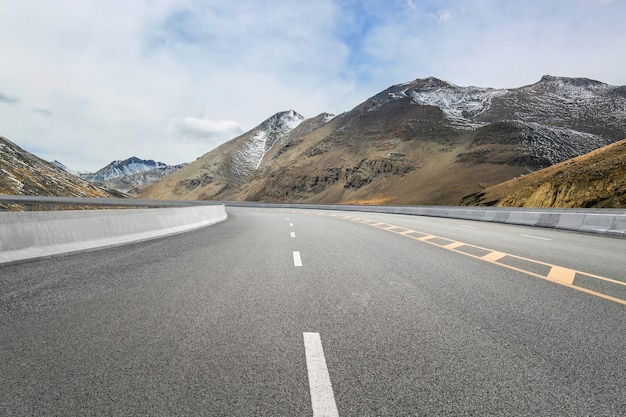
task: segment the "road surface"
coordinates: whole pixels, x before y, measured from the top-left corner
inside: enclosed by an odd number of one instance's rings
[[[4,416],[395,416],[622,416],[626,414],[626,240],[497,224],[410,216],[312,210],[228,208],[229,220],[207,228],[146,242],[0,268],[0,414]]]

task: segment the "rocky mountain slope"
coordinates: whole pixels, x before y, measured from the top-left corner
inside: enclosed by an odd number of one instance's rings
[[[0,136],[0,194],[9,195],[51,196],[105,198],[112,197],[124,197],[121,193],[105,189],[68,173],[56,166],[26,151],[7,139]]]
[[[372,97],[353,109],[336,117],[323,114],[306,120],[294,112],[284,112],[273,116],[251,131],[220,146],[186,167],[147,188],[141,196],[147,198],[249,200],[299,202],[385,204],[458,204],[462,197],[517,176],[558,163],[599,148],[626,137],[626,87],[616,87],[587,79],[544,76],[538,83],[514,89],[497,89],[459,86],[434,78],[421,79],[394,86]]]
[[[626,208],[626,139],[592,152],[512,180],[507,181],[466,197],[462,200],[461,205],[469,205],[515,207],[596,208]]]
[[[274,115],[250,131],[222,145],[201,157],[189,165],[166,177],[157,183],[149,187],[141,194],[142,198],[185,199],[206,199],[210,195],[218,195],[225,190],[229,190],[241,183],[250,175],[263,168],[273,159],[279,157],[279,153],[290,147],[292,142],[318,128],[330,119],[332,115],[321,115],[316,118],[305,120],[305,118],[294,111],[285,111]]]

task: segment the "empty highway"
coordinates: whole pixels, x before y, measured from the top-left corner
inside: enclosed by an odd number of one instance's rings
[[[626,415],[626,240],[541,229],[448,219],[368,213],[266,208],[229,208],[227,221],[191,232],[135,244],[0,267],[0,415],[5,416],[619,416]]]

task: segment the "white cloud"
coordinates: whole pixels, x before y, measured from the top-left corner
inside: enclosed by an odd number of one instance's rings
[[[433,19],[439,23],[444,23],[452,19],[453,16],[451,11],[447,9],[441,9],[436,12],[437,13],[430,14],[430,15]]]
[[[530,0],[518,3],[493,0],[416,0],[364,1],[324,0],[305,2],[297,0],[215,2],[191,0],[146,0],[94,2],[67,0],[24,0],[7,2],[0,9],[0,37],[4,65],[0,66],[0,134],[31,150],[53,156],[73,169],[97,170],[112,160],[136,156],[171,163],[190,161],[241,133],[241,126],[252,128],[276,112],[292,109],[310,118],[324,111],[339,114],[393,84],[431,75],[462,85],[513,87],[537,81],[544,74],[582,76],[618,85],[626,85],[626,2],[599,0]]]
[[[245,130],[238,122],[222,120],[213,121],[205,118],[189,117],[178,117],[170,120],[167,129],[169,132],[181,135],[185,137],[191,137],[196,138],[225,140],[233,138],[242,134]]]

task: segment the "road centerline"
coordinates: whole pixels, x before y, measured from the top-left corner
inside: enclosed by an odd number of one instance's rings
[[[301,261],[301,256],[299,251],[293,251],[293,258],[294,266],[298,266],[299,267],[303,266],[302,259]]]
[[[338,417],[338,412],[331,383],[319,333],[304,332],[303,335],[308,376],[313,413],[313,417]]]
[[[541,240],[550,241],[553,239],[541,237],[537,236],[524,234],[520,234],[520,236],[528,238],[536,239]]]

